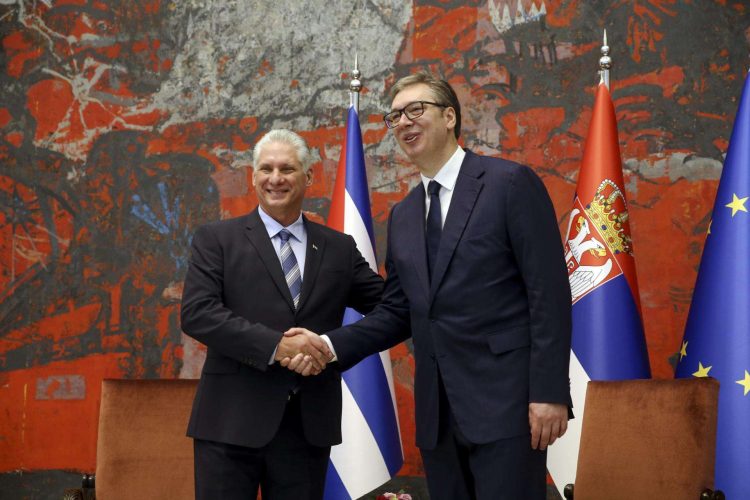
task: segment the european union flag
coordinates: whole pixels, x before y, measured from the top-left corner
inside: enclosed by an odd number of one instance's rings
[[[708,231],[675,377],[715,377],[721,384],[719,402],[715,476],[716,488],[723,490],[728,499],[750,499],[750,226],[750,214],[748,210],[750,194],[750,93],[750,79],[746,79],[719,186]]]

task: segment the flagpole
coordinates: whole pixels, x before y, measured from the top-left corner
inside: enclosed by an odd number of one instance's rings
[[[354,107],[358,115],[359,109],[359,94],[362,86],[360,79],[361,74],[358,68],[358,55],[355,53],[354,69],[352,73],[353,78],[350,82],[350,106]]]
[[[602,57],[599,60],[599,64],[600,84],[603,83],[607,86],[608,90],[610,87],[610,70],[612,66],[612,60],[609,54],[610,49],[607,43],[607,34],[605,28],[603,36],[603,44],[601,48]]]

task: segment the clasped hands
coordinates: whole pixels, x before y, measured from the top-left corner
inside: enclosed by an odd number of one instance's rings
[[[295,327],[287,330],[279,343],[274,359],[283,366],[304,376],[320,374],[333,357],[327,343],[315,333],[304,328]]]

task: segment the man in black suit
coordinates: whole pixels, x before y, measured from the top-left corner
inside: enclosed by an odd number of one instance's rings
[[[181,325],[184,332],[207,346],[207,355],[188,425],[188,435],[194,438],[196,499],[255,499],[259,486],[265,500],[322,499],[330,446],[341,442],[341,389],[339,372],[329,369],[315,377],[301,377],[279,366],[275,361],[296,355],[309,366],[306,373],[319,373],[331,356],[325,343],[313,334],[285,337],[282,332],[297,325],[321,332],[340,327],[346,306],[366,314],[380,301],[383,280],[368,266],[351,237],[307,220],[301,212],[305,189],[312,184],[309,150],[300,136],[287,130],[272,130],[255,145],[253,180],[260,206],[248,215],[205,225],[196,231],[182,299]]]
[[[388,228],[387,275],[382,304],[359,323],[327,333],[342,370],[371,353],[385,349],[412,336],[416,366],[415,380],[416,440],[422,456],[432,500],[501,500],[544,499],[546,495],[546,447],[565,432],[571,404],[568,375],[571,328],[571,299],[561,239],[552,204],[541,180],[528,168],[505,160],[480,156],[458,146],[461,118],[459,99],[448,83],[424,72],[401,79],[392,90],[392,107],[384,118],[403,151],[420,171],[422,182],[391,210]],[[310,363],[298,358],[281,362],[292,369],[301,369]],[[305,329],[293,329],[287,334],[308,333]]]

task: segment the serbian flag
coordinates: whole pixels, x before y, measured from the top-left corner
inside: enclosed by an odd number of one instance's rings
[[[343,443],[332,448],[326,481],[325,500],[356,499],[389,481],[403,466],[403,456],[389,353],[385,351],[368,357],[342,374],[342,427]],[[348,112],[346,138],[341,153],[327,226],[352,236],[360,252],[373,270],[377,272],[368,187],[358,115],[353,105]],[[344,317],[344,325],[358,321],[363,316],[348,308]]]
[[[586,385],[589,380],[613,380],[650,378],[650,369],[641,318],[639,296],[618,141],[617,124],[613,105],[607,85],[599,84],[564,246],[572,296],[573,331],[570,364],[571,394],[576,418],[570,421],[567,433],[548,449],[548,469],[559,491],[568,483],[574,483],[584,408]]]
[[[750,198],[750,79],[746,79],[721,176],[688,317],[684,338],[680,348],[676,377],[714,377],[720,381],[715,471],[715,487],[722,490],[728,499],[750,499],[750,298]]]

